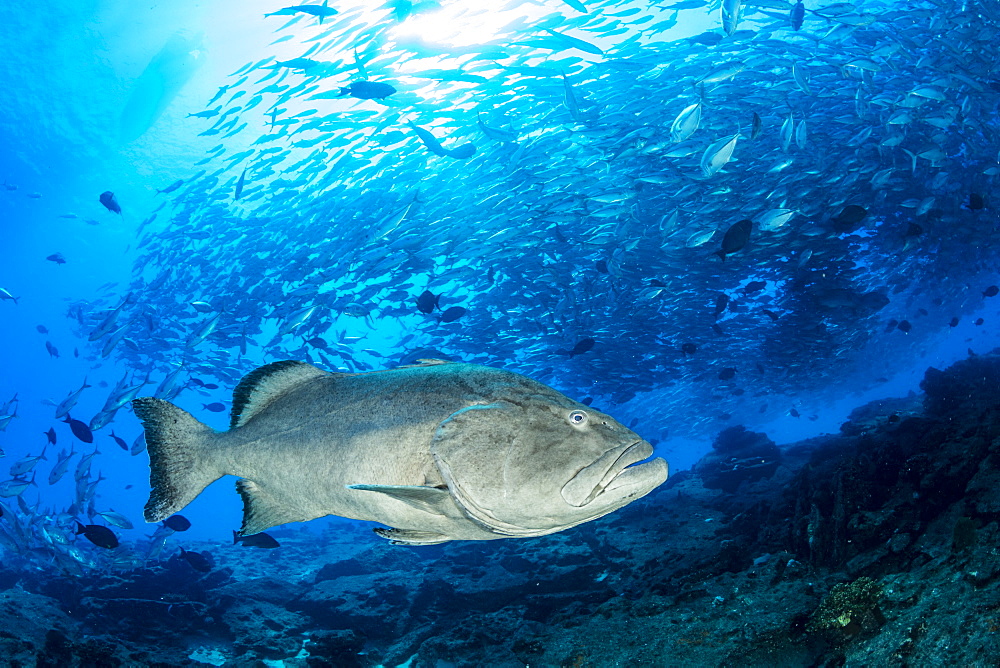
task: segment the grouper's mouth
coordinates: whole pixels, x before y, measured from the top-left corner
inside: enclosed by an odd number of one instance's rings
[[[608,451],[594,462],[582,469],[561,488],[561,496],[571,506],[582,507],[592,503],[603,497],[612,504],[612,508],[602,510],[602,514],[626,504],[634,499],[644,495],[662,483],[667,478],[667,464],[661,457],[643,462],[653,454],[653,448],[648,442],[640,440]]]

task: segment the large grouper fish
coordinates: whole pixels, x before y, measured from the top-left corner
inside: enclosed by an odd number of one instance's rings
[[[360,374],[330,373],[304,362],[278,361],[251,372],[235,388],[229,431],[217,432],[169,402],[155,398],[135,398],[132,406],[144,425],[150,461],[151,495],[143,513],[147,522],[157,522],[187,506],[207,486],[224,475],[238,475],[237,489],[245,503],[241,535],[252,535],[277,525],[332,515],[377,522],[393,528],[374,530],[395,544],[424,545],[448,541],[540,536],[563,530],[606,515],[649,493],[667,479],[668,467],[661,457],[644,462],[653,452],[651,445],[614,419],[520,374],[480,365],[421,359],[419,364]]]

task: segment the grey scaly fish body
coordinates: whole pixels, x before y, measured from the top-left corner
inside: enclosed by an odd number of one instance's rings
[[[280,524],[331,515],[378,522],[393,528],[378,533],[398,543],[418,544],[545,535],[603,516],[650,492],[667,478],[667,465],[661,458],[635,465],[652,454],[651,446],[611,418],[520,374],[481,366],[437,362],[365,374],[330,374],[302,362],[278,362],[257,370],[242,381],[235,392],[231,430],[217,433],[165,401],[147,398],[134,401],[136,413],[144,422],[150,455],[152,493],[144,516],[155,522],[183,508],[209,484],[226,473],[242,477],[236,485],[244,500],[243,536]]]

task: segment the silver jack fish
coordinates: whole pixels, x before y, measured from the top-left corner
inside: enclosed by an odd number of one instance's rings
[[[208,484],[227,474],[241,477],[236,486],[245,504],[241,536],[259,533],[276,525],[332,515],[381,523],[391,528],[374,530],[396,544],[419,545],[458,540],[482,540],[550,534],[601,517],[649,493],[666,479],[669,470],[663,458],[643,462],[653,454],[652,446],[616,420],[523,375],[483,366],[422,359],[418,365],[361,374],[328,373],[307,363],[285,360],[264,366],[247,375],[235,388],[230,430],[218,433],[167,401],[150,397],[133,400],[134,412],[143,421],[150,460],[152,491],[144,513],[147,522],[157,522],[187,506]]]

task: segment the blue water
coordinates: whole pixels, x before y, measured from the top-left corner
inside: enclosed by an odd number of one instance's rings
[[[388,367],[419,346],[534,376],[578,400],[586,396],[655,445],[674,471],[691,467],[724,427],[742,423],[782,444],[837,430],[851,410],[872,400],[917,392],[924,370],[997,347],[996,305],[982,292],[1000,280],[996,272],[997,78],[975,59],[959,79],[932,49],[921,63],[917,39],[937,10],[927,3],[857,2],[860,13],[884,19],[849,36],[816,42],[838,23],[809,14],[801,34],[788,29],[782,8],[746,13],[738,29],[768,31],[789,50],[761,41],[755,53],[779,55],[746,65],[770,85],[761,87],[746,73],[709,85],[694,158],[616,157],[668,139],[672,119],[702,94],[692,81],[672,82],[685,52],[703,73],[740,55],[739,32],[732,51],[665,45],[708,32],[723,36],[718,3],[678,3],[678,24],[646,39],[643,51],[628,41],[646,14],[667,22],[674,12],[637,3],[601,2],[601,12],[623,11],[621,34],[586,32],[572,3],[508,3],[502,11],[420,5],[401,23],[371,2],[328,19],[263,15],[282,6],[270,1],[63,2],[50,9],[16,0],[0,5],[4,109],[0,121],[0,226],[0,286],[19,300],[0,301],[0,406],[16,395],[16,417],[0,435],[0,472],[23,456],[41,454],[49,427],[58,435],[22,500],[58,515],[73,502],[73,470],[55,486],[45,480],[59,450],[94,451],[95,509],[122,512],[137,528],[118,532],[127,543],[152,533],[141,517],[149,491],[148,458],[118,448],[111,431],[131,445],[142,429],[127,407],[86,446],[53,417],[53,405],[87,382],[73,417],[89,422],[119,379],[150,380],[139,396],[151,395],[175,362],[187,358],[178,404],[214,428],[226,429],[229,415],[202,406],[229,400],[237,378],[262,363],[293,357],[352,371]],[[856,202],[870,211],[844,268],[858,292],[884,291],[890,304],[875,312],[800,309],[801,326],[770,334],[760,308],[790,314],[792,267],[813,238],[817,259],[832,254],[835,235],[824,228],[843,206]],[[217,120],[187,114],[245,103],[273,81],[318,86],[280,102],[282,119],[317,108],[328,125],[264,143],[273,96],[240,116],[243,131],[200,136]],[[437,58],[436,52],[544,38],[547,25],[588,40],[607,54],[525,45],[518,65],[550,68],[537,76],[503,79],[488,65],[502,56]],[[227,544],[242,517],[230,477],[213,485],[182,512],[194,523],[187,537]],[[786,207],[800,212],[778,238],[757,229],[748,247],[721,262],[711,254],[735,220]],[[312,78],[289,70],[258,84],[275,62],[249,71],[242,98],[205,104],[247,64],[304,56],[332,64],[330,76]],[[401,93],[385,102],[308,97],[359,80],[355,49],[372,79],[396,83]],[[86,335],[129,294],[133,300],[119,324],[135,318],[125,340],[106,356]],[[919,86],[937,87],[946,99],[912,107],[916,116],[950,115],[951,123],[889,123],[893,106]],[[426,287],[470,311],[457,325],[430,326],[413,302]],[[449,149],[472,141],[477,154],[467,161],[431,156],[409,131],[406,120],[431,128]],[[697,162],[711,142],[740,131],[732,163],[705,179]],[[869,126],[880,140],[901,132],[910,151],[940,146],[944,157],[912,161],[899,147],[847,141]],[[843,64],[877,45],[893,44],[894,27],[902,32],[902,51],[872,57],[884,64],[876,74]],[[781,151],[778,132],[788,114],[809,121],[810,145]],[[288,314],[313,304],[320,307],[301,330],[267,346]],[[434,83],[411,73],[461,66],[485,81]],[[310,335],[340,340],[354,357],[322,356],[302,342]],[[223,312],[219,332],[189,351],[183,341],[215,312]],[[404,238],[377,232],[419,192],[420,207],[403,217]],[[492,141],[476,127],[477,113],[491,126],[518,132],[521,145]],[[815,96],[797,90],[788,71],[791,61],[810,67]],[[712,318],[712,299],[724,290],[747,309]],[[684,230],[650,246],[663,219],[681,210]],[[563,73],[584,105],[579,123],[568,111]],[[770,281],[764,297],[735,297],[752,277]],[[599,341],[594,351],[568,358],[564,350],[588,335]],[[272,172],[260,166],[271,146],[292,151]],[[706,226],[717,231],[709,243],[685,250],[685,239]],[[801,181],[767,169],[790,155]],[[753,111],[764,115],[764,134],[755,144],[748,139]],[[607,218],[594,212],[621,201],[594,199],[622,193],[627,204]],[[827,344],[805,343],[818,323],[834,334]],[[911,247],[900,232],[909,220],[925,229]],[[113,190],[123,215],[106,211],[97,198]],[[662,174],[670,185],[636,187],[636,177]],[[720,389],[717,373],[738,366],[738,382]],[[869,187],[873,172],[892,167],[892,183]],[[639,65],[639,73],[600,65],[605,57]],[[236,180],[250,166],[245,197],[234,201]],[[915,323],[911,333],[885,329],[890,318]],[[355,299],[372,309],[370,320],[349,312]],[[970,193],[986,197],[984,210],[968,211]],[[613,279],[594,272],[596,260],[611,262]],[[170,278],[154,292],[148,284],[172,266]],[[677,350],[694,339],[701,351],[690,358]],[[199,298],[213,304],[207,316],[188,305]],[[853,116],[859,87],[870,110]],[[316,531],[348,520],[329,518],[309,524]],[[916,213],[926,196],[942,214]],[[384,151],[361,141],[384,132]],[[969,38],[979,52],[997,36]],[[728,331],[722,340],[708,329],[716,322]],[[223,156],[196,166],[221,144]],[[342,32],[370,28],[357,42]],[[237,354],[240,337],[250,337],[246,353]],[[207,391],[190,377],[220,386]],[[202,230],[210,240],[184,240]],[[180,190],[157,194],[179,179]],[[916,27],[902,24],[909,8]]]
[[[234,82],[229,73],[268,54],[287,59],[296,55],[295,39],[270,48],[280,17],[260,18],[274,3],[248,3],[236,11],[222,3],[173,3],[135,9],[130,3],[92,2],[61,8],[58,21],[42,20],[28,3],[7,3],[0,11],[7,30],[3,64],[9,102],[2,121],[4,144],[0,174],[18,189],[2,192],[4,239],[0,285],[19,297],[21,303],[3,302],[5,366],[0,382],[0,400],[18,394],[18,416],[3,435],[8,460],[39,452],[43,431],[53,424],[45,398],[58,402],[85,379],[96,388],[85,393],[75,413],[85,418],[97,411],[103,399],[98,383],[112,384],[134,368],[117,360],[117,353],[103,360],[97,346],[79,338],[80,327],[66,317],[70,305],[100,302],[106,309],[127,294],[137,254],[136,226],[169,196],[155,192],[198,171],[194,166],[220,138],[197,136],[211,120],[185,117],[202,109],[220,86]],[[783,397],[776,416],[773,408],[754,425],[783,443],[837,428],[852,407],[878,397],[900,395],[915,389],[924,368],[964,357],[967,348],[987,350],[996,344],[992,328],[971,325],[980,312],[971,310],[956,329],[940,327],[882,373],[890,380],[852,392],[812,413],[816,420],[790,419],[784,412],[795,405],[812,406],[816,401],[807,394]],[[96,435],[101,455],[95,467],[107,478],[99,493],[103,503],[137,520],[146,491],[145,456],[131,458],[108,438],[111,429],[131,444],[139,428],[125,409],[111,426]],[[427,43],[476,44],[476,36],[495,39],[496,21],[487,11],[467,25],[445,30],[446,22],[413,15],[401,42],[431,30]],[[238,500],[220,482],[188,509],[199,536],[207,538],[238,521]],[[697,439],[683,433],[660,444],[676,469],[687,467],[705,451],[714,427],[708,424]],[[197,410],[204,404],[227,400],[229,387],[211,393],[187,391],[183,405],[213,426],[223,428],[226,416]],[[677,39],[715,28],[716,13],[691,9],[668,36]],[[658,400],[655,392],[615,408],[619,418],[646,421]],[[121,217],[104,210],[95,196],[111,188],[125,211]],[[226,143],[232,154],[255,138],[250,128]],[[366,336],[378,337],[397,325],[388,317]],[[57,425],[60,442],[49,454],[73,440],[65,425]],[[66,490],[43,488],[38,490],[45,502]],[[433,172],[413,174],[413,188],[427,182]],[[62,266],[44,258],[57,252],[66,256]],[[46,353],[45,340],[58,348],[58,359]],[[654,419],[648,437],[662,436]],[[240,244],[238,229],[233,229],[230,243]],[[35,331],[36,324],[49,328],[47,336]],[[239,172],[228,170],[229,184]]]

